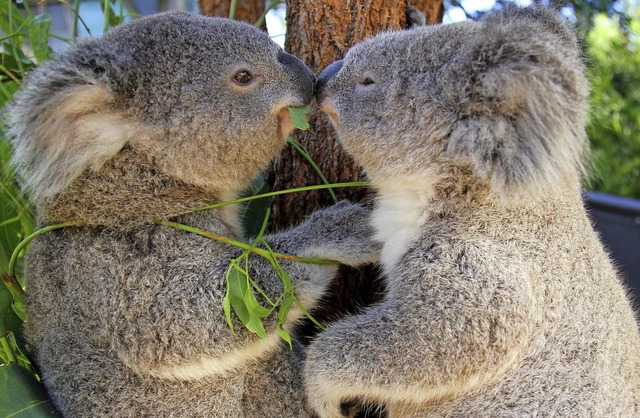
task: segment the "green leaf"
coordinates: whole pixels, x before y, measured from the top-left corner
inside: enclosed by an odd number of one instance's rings
[[[255,296],[252,290],[252,287],[248,287],[245,292],[244,300],[249,312],[253,316],[260,317],[260,318],[268,316],[271,312],[271,310],[260,305]]]
[[[231,330],[234,336],[236,334],[233,326],[233,322],[231,316],[231,306],[229,296],[230,291],[229,290],[229,285],[227,280],[227,287],[225,296],[223,299],[223,309],[226,321]]]
[[[261,338],[266,338],[267,335],[261,320],[260,318],[254,315],[251,315],[249,321],[245,324],[246,328],[257,335]]]
[[[228,323],[230,322],[230,308],[232,308],[240,320],[245,326],[249,330],[262,338],[266,338],[266,331],[262,323],[262,319],[270,314],[271,310],[266,308],[259,304],[252,289],[247,271],[243,269],[239,266],[239,260],[248,256],[247,253],[237,259],[232,260],[227,275],[227,286],[229,310]],[[223,309],[225,304],[223,299]],[[227,310],[224,314],[227,315]]]
[[[267,212],[271,205],[272,198],[270,197],[259,199],[251,200],[245,203],[245,208],[242,214],[242,227],[246,237],[256,237],[259,233]],[[241,197],[263,194],[268,192],[268,186],[264,180],[264,176],[262,173],[254,179],[252,183],[252,187]]]
[[[288,331],[283,328],[287,316],[295,300],[294,292],[287,292],[282,302],[278,311],[278,319],[276,329],[280,336],[289,344],[290,348],[292,348],[292,340],[290,335]]]
[[[3,286],[0,286],[0,335],[5,335],[9,330],[15,334],[17,334],[20,330],[22,321],[12,309],[13,297],[7,288]]]
[[[50,58],[52,51],[48,44],[49,38],[49,32],[51,25],[51,16],[44,14],[36,16],[32,19],[28,28],[28,38],[36,60],[40,63]]]
[[[285,340],[288,344],[291,350],[293,348],[291,335],[288,331],[283,328],[281,323],[277,323],[276,329],[281,338]]]
[[[8,331],[0,337],[0,359],[3,361],[0,364],[7,364],[11,362],[17,363],[21,367],[28,371],[33,377],[37,377],[37,373],[28,357],[23,352],[15,336],[11,331]]]
[[[309,129],[308,116],[308,107],[303,106],[301,107],[288,107],[289,113],[292,121],[292,125],[297,128],[301,130],[305,130]]]
[[[14,312],[22,321],[26,321],[26,317],[24,312],[23,297],[24,292],[17,281],[15,281],[12,277],[5,273],[2,273],[2,280],[6,289],[9,291],[13,299],[12,308]]]
[[[234,260],[233,260],[227,273],[227,277],[229,297],[229,303],[242,323],[246,325],[250,319],[249,313],[244,301],[244,294],[248,284],[247,275],[245,271],[240,268]]]
[[[19,418],[28,418],[63,417],[60,413],[56,411],[55,407],[49,398],[43,385],[36,380],[24,369],[13,363],[0,366],[0,416],[4,417]]]

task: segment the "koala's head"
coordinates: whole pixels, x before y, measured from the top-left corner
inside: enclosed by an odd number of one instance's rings
[[[63,191],[84,174],[97,171],[126,148],[144,154],[157,172],[186,184],[228,195],[238,191],[278,153],[292,127],[287,107],[306,105],[312,100],[314,77],[300,61],[285,52],[271,40],[267,34],[253,26],[229,20],[174,12],[145,17],[117,27],[100,38],[80,42],[31,73],[10,110],[10,123],[14,144],[14,162],[36,201],[50,198]]]
[[[558,15],[542,8],[525,8],[507,7],[502,11],[489,15],[477,22],[469,21],[446,25],[421,27],[413,30],[380,34],[350,49],[344,59],[329,66],[318,78],[316,95],[322,109],[330,116],[342,143],[375,183],[397,181],[398,177],[437,179],[454,173],[471,172],[476,181],[484,182],[498,197],[520,192],[538,192],[561,182],[580,178],[587,146],[584,127],[588,89],[581,57],[573,31]]]

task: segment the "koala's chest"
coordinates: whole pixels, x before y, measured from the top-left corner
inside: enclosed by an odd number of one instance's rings
[[[381,255],[381,261],[386,272],[388,272],[393,269],[399,260],[406,252],[410,246],[418,237],[427,217],[425,206],[412,200],[393,199],[391,200],[382,200],[379,205],[373,213],[372,220],[373,225],[376,230],[376,239],[384,243]]]

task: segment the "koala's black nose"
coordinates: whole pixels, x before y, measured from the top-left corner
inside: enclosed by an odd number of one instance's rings
[[[292,77],[295,85],[302,96],[305,105],[309,104],[313,98],[315,78],[312,72],[299,59],[294,56],[284,52],[280,52],[278,56],[278,61],[287,71]]]
[[[315,95],[319,103],[322,99],[322,94],[324,89],[330,80],[336,76],[339,73],[343,66],[343,60],[338,60],[330,65],[322,71],[317,80],[315,88]]]

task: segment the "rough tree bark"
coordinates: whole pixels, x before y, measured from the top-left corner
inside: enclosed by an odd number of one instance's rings
[[[403,29],[407,24],[405,7],[412,6],[426,14],[428,24],[441,22],[444,11],[443,0],[287,0],[287,34],[284,49],[303,60],[317,76],[327,65],[344,56],[349,47],[381,31]],[[306,132],[295,132],[294,137],[306,147],[330,183],[364,180],[363,172],[341,148],[326,117],[319,113],[314,102],[309,108],[310,130]],[[353,312],[378,300],[383,295],[384,287],[373,266],[356,271],[343,269],[322,309],[314,313],[319,320],[327,322]],[[271,228],[277,230],[284,229],[299,222],[313,211],[334,203],[326,190],[301,194],[289,194],[273,199]],[[287,147],[269,171],[267,181],[277,190],[321,183],[321,179],[307,162],[291,147]],[[372,200],[370,191],[362,188],[336,189],[337,198],[370,204]],[[307,327],[304,333],[309,334],[314,332]]]
[[[255,24],[265,10],[265,0],[241,0],[236,2],[235,19]],[[209,16],[213,16],[228,17],[230,10],[231,0],[199,0],[198,3],[200,13]]]

